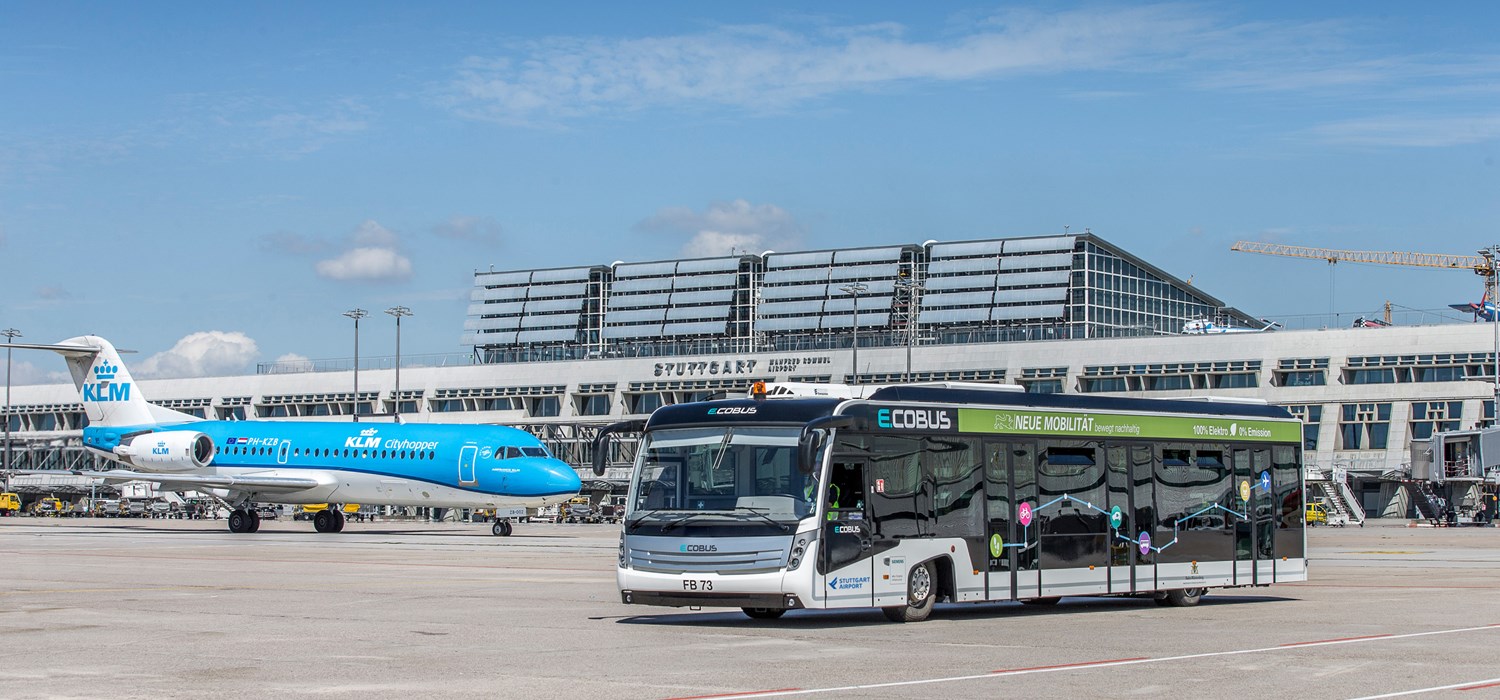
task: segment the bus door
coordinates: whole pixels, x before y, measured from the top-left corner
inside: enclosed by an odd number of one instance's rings
[[[1108,593],[1135,593],[1134,573],[1135,550],[1130,539],[1134,537],[1135,522],[1131,483],[1131,466],[1129,458],[1129,447],[1121,445],[1111,445],[1106,449],[1107,499],[1103,506],[1108,513],[1106,522],[1108,561]]]
[[[989,600],[1014,600],[1015,557],[1018,541],[1015,535],[1015,515],[1011,490],[1010,461],[1011,443],[989,441],[984,444],[985,458],[985,514],[988,555],[986,593]]]
[[[1010,444],[1011,503],[1015,504],[1012,528],[1014,537],[1013,572],[1013,589],[1015,598],[1022,599],[1039,597],[1041,593],[1040,550],[1041,522],[1035,510],[1039,504],[1038,499],[1036,454],[1035,443],[1028,442]]]
[[[1130,547],[1133,560],[1132,575],[1134,590],[1141,591],[1157,589],[1156,570],[1157,552],[1152,548],[1162,543],[1152,544],[1151,535],[1157,516],[1155,497],[1155,461],[1152,448],[1147,445],[1132,445],[1129,449],[1131,480],[1130,498],[1132,517],[1126,519],[1128,524],[1119,528],[1119,534],[1130,538],[1127,543]]]
[[[821,591],[830,607],[872,606],[876,592],[873,556],[887,559],[883,568],[895,569],[889,553],[882,554],[874,551],[875,523],[870,516],[866,491],[866,476],[869,471],[866,460],[835,455],[829,470],[827,486],[823,490],[825,517],[822,554],[819,567]],[[900,603],[906,595],[905,569],[903,564],[899,575],[879,583],[895,586],[894,580],[899,578],[899,595],[891,605]]]
[[[1257,544],[1256,539],[1256,529],[1253,522],[1258,481],[1252,474],[1250,449],[1236,448],[1231,453],[1233,498],[1236,514],[1228,515],[1234,534],[1235,563],[1232,582],[1237,585],[1247,585],[1255,582]]]
[[[1250,512],[1254,525],[1255,561],[1254,584],[1268,584],[1274,581],[1275,553],[1274,541],[1277,510],[1277,501],[1273,484],[1271,452],[1268,448],[1258,448],[1251,451],[1252,487],[1252,508]]]

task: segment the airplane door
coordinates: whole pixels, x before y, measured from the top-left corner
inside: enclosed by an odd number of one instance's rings
[[[476,445],[466,445],[461,448],[459,458],[459,482],[462,484],[472,484],[476,482],[475,465],[478,449]]]
[[[287,463],[290,451],[291,442],[288,440],[282,440],[279,444],[277,455],[277,462],[283,465]]]

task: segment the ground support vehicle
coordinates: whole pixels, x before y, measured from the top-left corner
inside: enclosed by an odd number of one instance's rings
[[[739,607],[752,618],[773,618],[799,608],[880,608],[894,621],[922,621],[938,602],[1018,601],[1045,604],[1064,596],[1107,595],[1151,597],[1163,605],[1194,605],[1208,589],[1306,580],[1300,424],[1281,408],[1239,401],[1161,400],[1030,394],[1014,389],[968,385],[907,385],[876,389],[863,399],[799,398],[688,403],[659,408],[647,421],[622,422],[601,430],[593,454],[607,456],[612,433],[644,430],[633,471],[617,566],[617,583],[624,604]]]
[[[61,516],[66,514],[67,509],[60,499],[53,497],[44,497],[35,502],[32,507],[32,514],[35,516]]]
[[[562,521],[568,523],[598,523],[600,517],[587,496],[573,497],[561,510]]]
[[[1326,507],[1319,503],[1307,503],[1305,507],[1305,524],[1310,527],[1320,524],[1328,524],[1328,516]]]
[[[0,493],[0,516],[12,516],[18,514],[21,510],[21,501],[18,494],[11,492]]]
[[[93,513],[94,517],[120,517],[122,512],[121,507],[121,501],[118,499],[95,499],[93,502]]]

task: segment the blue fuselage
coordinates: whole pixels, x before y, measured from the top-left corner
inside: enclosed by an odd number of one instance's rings
[[[334,475],[345,501],[408,503],[424,483],[448,495],[434,500],[452,500],[456,491],[471,495],[476,504],[487,505],[496,497],[534,502],[537,497],[566,497],[577,493],[582,485],[575,470],[551,456],[534,436],[518,429],[488,425],[329,423],[259,421],[198,421],[174,425],[137,428],[107,427],[85,429],[85,445],[109,453],[124,439],[143,430],[158,433],[185,431],[203,433],[213,441],[215,452],[209,464],[195,473],[307,475]]]

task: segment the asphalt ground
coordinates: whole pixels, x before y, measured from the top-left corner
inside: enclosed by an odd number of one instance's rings
[[[1311,581],[1264,588],[1213,591],[1198,608],[1163,608],[1139,599],[1067,599],[1051,609],[1008,604],[940,605],[929,622],[891,624],[877,611],[798,611],[776,621],[752,621],[736,611],[636,607],[619,604],[613,577],[618,531],[609,525],[522,524],[510,538],[493,537],[483,525],[352,523],[340,534],[316,534],[307,523],[267,522],[256,535],[230,535],[222,521],[0,518],[0,697],[358,697],[651,698],[795,696],[846,698],[1233,698],[1500,697],[1500,530],[1380,527],[1311,530]]]

